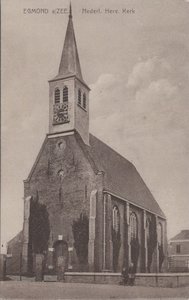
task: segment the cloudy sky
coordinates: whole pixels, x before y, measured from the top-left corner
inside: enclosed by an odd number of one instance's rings
[[[182,229],[189,229],[189,83],[189,1],[179,0],[72,0],[73,18],[83,77],[91,88],[90,101],[90,131],[132,161],[167,216],[168,224],[168,237],[172,237]],[[2,173],[1,210],[2,240],[6,241],[13,237],[22,228],[23,218],[23,180],[26,179],[48,130],[48,80],[57,75],[68,18],[67,14],[55,14],[51,11],[60,8],[68,8],[70,2],[63,0],[2,0],[2,160]],[[49,9],[47,14],[28,13],[33,8]],[[101,13],[84,13],[82,9],[100,9]],[[118,10],[118,13],[105,13],[105,9]],[[131,9],[132,13],[122,13],[122,9]]]

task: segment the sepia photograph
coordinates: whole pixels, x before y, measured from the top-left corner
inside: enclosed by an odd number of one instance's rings
[[[1,0],[1,182],[0,255],[0,299],[162,299],[189,299],[189,0],[37,0]]]

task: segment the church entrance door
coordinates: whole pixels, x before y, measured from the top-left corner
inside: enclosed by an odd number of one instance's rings
[[[65,267],[65,271],[67,269],[68,261],[68,246],[66,242],[64,241],[58,241],[54,243],[54,255],[53,260],[55,273],[56,271],[57,273],[60,259],[61,258],[63,259]]]

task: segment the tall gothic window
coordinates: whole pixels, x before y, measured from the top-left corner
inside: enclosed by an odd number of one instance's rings
[[[63,89],[63,102],[67,102],[68,100],[68,88],[66,85]]]
[[[86,94],[84,92],[83,97],[83,108],[86,109]]]
[[[150,238],[150,219],[147,219],[146,222],[146,236],[148,242]]]
[[[159,272],[161,272],[161,268],[164,260],[165,255],[164,254],[163,236],[163,225],[160,223],[158,223],[157,230],[157,239],[158,243],[159,257]]]
[[[130,216],[130,227],[131,241],[134,240],[138,239],[137,238],[137,218],[135,213],[132,213]]]
[[[161,223],[158,223],[158,244],[160,247],[163,243],[163,228]]]
[[[134,265],[134,269],[136,273],[138,260],[139,255],[140,247],[138,239],[138,226],[137,217],[135,213],[133,211],[130,216],[130,238],[131,256],[131,261],[132,261]]]
[[[81,90],[79,88],[78,93],[78,104],[81,105]]]
[[[118,207],[115,205],[112,210],[112,235],[113,253],[113,269],[115,273],[117,270],[119,254],[121,243],[120,226],[120,215]]]
[[[114,206],[113,209],[113,231],[114,229],[116,233],[118,233],[120,228],[120,217],[119,210],[117,206]]]
[[[55,103],[60,103],[60,92],[59,88],[56,88],[55,91]]]
[[[147,269],[149,273],[150,271],[150,270],[152,259],[151,241],[151,222],[150,218],[147,218],[146,221],[146,234],[147,250],[147,258],[146,256],[147,263]]]

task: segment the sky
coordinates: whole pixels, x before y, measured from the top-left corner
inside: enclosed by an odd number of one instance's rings
[[[90,87],[90,132],[108,144],[134,164],[167,217],[169,239],[184,229],[189,229],[189,97],[189,1],[183,0],[76,0],[72,0],[73,19],[82,72],[85,81]],[[60,13],[60,9],[68,9],[69,1],[61,0],[2,0],[2,36],[1,57],[2,61],[1,104],[2,117],[1,128],[1,237],[3,242],[9,240],[23,228],[23,181],[28,175],[48,130],[48,81],[57,75],[68,18],[68,13]],[[33,8],[45,9],[49,13],[30,13]],[[86,13],[86,10],[100,10],[101,13]],[[125,9],[132,11],[125,14]],[[110,13],[110,9],[118,12]]]

